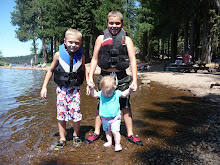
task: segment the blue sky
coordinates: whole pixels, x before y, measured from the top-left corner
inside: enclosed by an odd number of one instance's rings
[[[17,56],[30,55],[31,53],[30,48],[31,50],[31,41],[27,42],[21,42],[14,36],[16,36],[15,29],[16,31],[16,27],[11,24],[11,16],[10,11],[11,13],[14,9],[15,4],[14,0],[0,0],[0,19],[1,23],[0,30],[0,49],[2,53],[3,57],[13,57]],[[38,47],[40,50],[39,46]]]

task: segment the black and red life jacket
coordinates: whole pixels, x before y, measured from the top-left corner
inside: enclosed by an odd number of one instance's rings
[[[103,31],[104,35],[104,39],[100,49],[99,51],[98,60],[98,66],[104,69],[115,68],[119,70],[124,70],[128,68],[129,66],[129,58],[127,48],[125,43],[126,33],[123,29],[115,36],[112,36],[108,29],[107,29]]]

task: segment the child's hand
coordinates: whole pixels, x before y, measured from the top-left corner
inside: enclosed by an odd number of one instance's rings
[[[93,81],[88,81],[87,84],[87,86],[94,88],[95,85]]]
[[[41,92],[41,96],[44,100],[46,98],[47,94],[47,88],[42,88]]]
[[[131,92],[137,91],[136,90],[135,86],[131,85],[130,84],[129,88]]]
[[[86,90],[86,94],[87,96],[90,95],[90,90],[91,90],[89,86],[87,84]]]
[[[130,86],[128,87],[132,89],[132,92],[135,92],[137,89],[137,83],[133,82],[132,82]]]

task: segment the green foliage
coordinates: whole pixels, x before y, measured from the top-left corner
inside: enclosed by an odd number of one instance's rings
[[[211,34],[212,38],[212,46],[216,49],[217,49],[220,43],[220,17],[217,13],[216,10],[210,10],[211,18],[210,22],[212,25],[210,31],[212,35]]]
[[[3,61],[4,63],[7,62],[5,63],[20,64],[24,64],[25,63],[30,64],[30,62],[33,57],[32,55],[27,55],[29,56],[25,56],[11,57],[4,57],[0,60]],[[41,58],[38,59],[39,62],[43,62],[43,59]]]
[[[123,1],[119,0],[100,0],[96,2],[98,6],[99,7],[95,10],[93,10],[94,18],[95,23],[96,27],[99,31],[101,33],[106,27],[107,16],[110,11],[115,10],[119,10],[123,15],[124,17],[125,9],[123,7],[124,4]]]
[[[8,64],[8,63],[1,61],[0,62],[0,66],[7,66]]]
[[[32,39],[36,39],[37,35],[36,34],[36,29],[38,25],[36,20],[37,20],[38,15],[37,14],[37,10],[36,5],[37,1],[35,0],[15,0],[16,5],[17,4],[14,8],[16,9],[12,12],[11,13],[11,21],[12,25],[19,27],[17,28],[19,29],[15,30],[16,34],[16,36],[20,41],[25,42]]]
[[[123,18],[125,23],[123,28],[126,29],[127,32],[129,36],[133,38],[134,37],[134,33],[137,25],[136,21],[137,22],[136,18],[137,8],[135,2],[137,1],[133,0],[124,0],[124,9],[125,9]]]
[[[31,49],[31,50],[35,55],[37,52],[37,48],[35,44],[37,39],[38,39],[37,29],[39,28],[39,24],[37,23],[38,15],[38,10],[37,6],[38,2],[37,0],[15,0],[16,6],[13,8],[16,9],[12,12],[11,13],[11,21],[12,25],[19,27],[15,30],[16,36],[21,42],[26,42],[30,40],[34,41],[33,42],[33,46]]]
[[[214,0],[205,1],[195,0],[175,1],[177,0],[151,0],[147,1],[143,0],[65,0],[15,0],[16,6],[13,8],[15,9],[11,14],[11,23],[17,27],[16,36],[20,41],[25,42],[31,40],[33,41],[33,45],[32,50],[33,54],[37,55],[37,46],[35,41],[38,39],[45,40],[46,44],[43,50],[47,50],[48,56],[43,55],[48,61],[52,61],[54,51],[51,48],[51,44],[57,43],[52,47],[56,47],[60,44],[63,43],[64,33],[68,28],[75,28],[82,32],[84,39],[83,45],[88,57],[93,56],[88,52],[92,52],[96,37],[101,34],[106,27],[107,15],[112,10],[119,10],[123,15],[125,24],[124,28],[132,38],[136,47],[138,47],[143,53],[143,59],[145,56],[152,57],[153,52],[163,53],[165,49],[169,51],[170,49],[169,43],[173,32],[178,33],[177,46],[179,53],[183,48],[184,42],[184,26],[187,22],[191,27],[191,19],[196,17],[197,25],[201,28],[196,36],[200,43],[195,46],[196,47],[201,46],[202,40],[202,34],[204,31],[204,26],[201,25],[204,18],[204,11],[209,11],[210,20],[209,25],[210,29],[209,34],[212,50],[219,51],[220,29],[219,14],[217,14]],[[136,6],[138,1],[139,7]]]

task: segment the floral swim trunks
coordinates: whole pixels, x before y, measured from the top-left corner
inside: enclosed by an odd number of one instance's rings
[[[82,119],[82,115],[80,109],[80,87],[78,86],[64,87],[66,86],[57,86],[57,105],[56,103],[57,109],[57,119],[63,121],[73,120],[75,122],[79,121]]]

